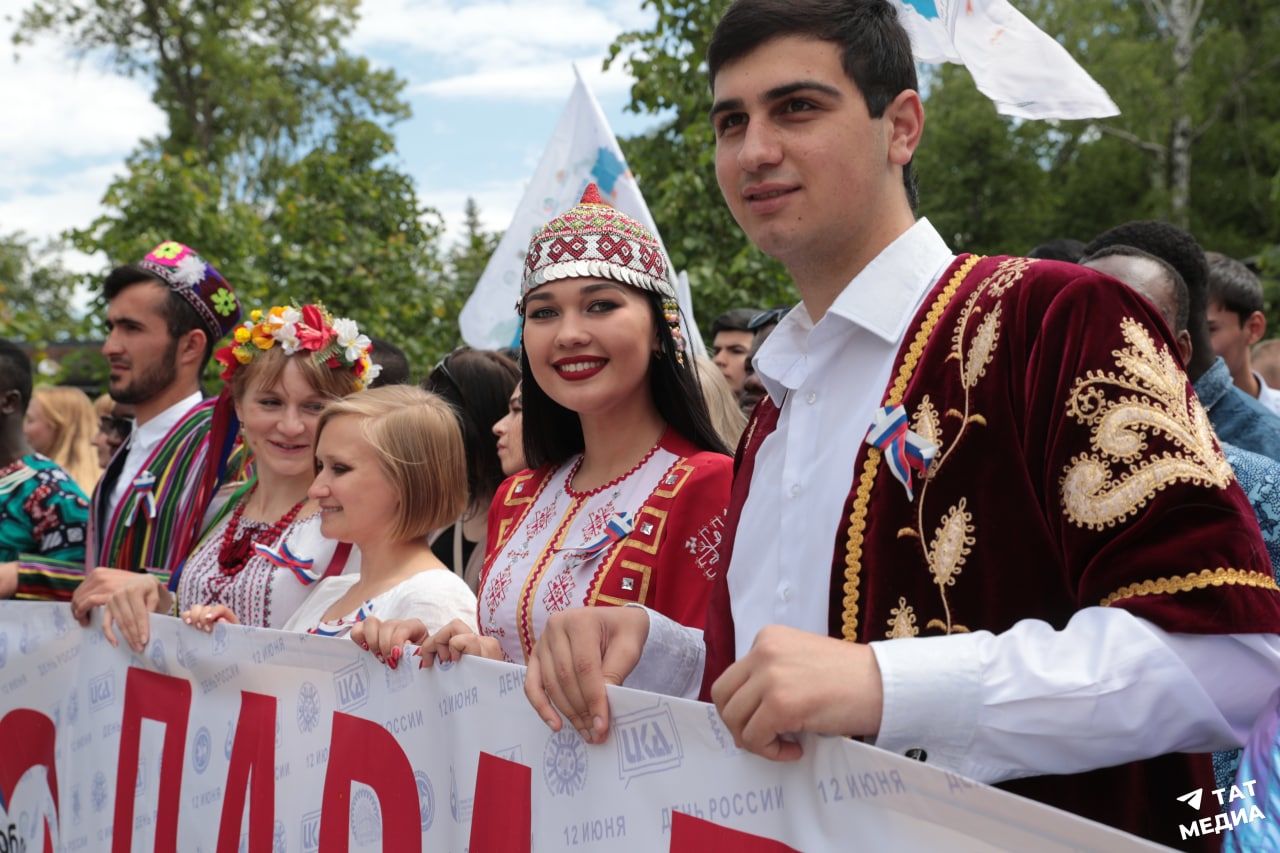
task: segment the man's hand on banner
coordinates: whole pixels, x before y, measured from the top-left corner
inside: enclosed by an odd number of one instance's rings
[[[239,624],[239,620],[231,609],[221,604],[214,605],[196,605],[186,611],[182,612],[181,617],[186,624],[208,633],[212,633],[217,622],[221,621],[230,624]]]
[[[764,628],[757,636],[749,653],[729,667],[712,686],[711,697],[738,746],[770,759],[787,761],[801,758],[803,748],[790,737],[803,732],[851,737],[872,736],[878,734],[883,709],[883,688],[876,658],[869,645],[851,643],[788,627],[774,625]]]
[[[504,660],[499,640],[478,634],[468,625],[460,620],[454,620],[428,638],[419,648],[420,668],[431,667],[437,658],[446,662],[456,662],[464,655],[471,655],[497,660]]]
[[[393,668],[397,668],[403,654],[403,647],[405,643],[420,644],[429,636],[427,626],[419,619],[394,620],[381,620],[372,616],[368,616],[353,627],[349,636],[358,646],[374,655],[379,661]]]
[[[97,567],[86,574],[85,578],[74,591],[71,602],[73,616],[83,627],[89,624],[92,608],[104,605],[114,592],[123,587],[137,573],[106,567]]]
[[[134,652],[140,653],[149,641],[151,612],[167,611],[172,607],[173,596],[157,579],[146,573],[129,573],[133,576],[126,579],[121,587],[114,592],[106,602],[102,630],[109,643],[114,647],[119,646],[113,624]]]
[[[553,614],[546,624],[529,660],[524,688],[526,695],[537,713],[553,731],[561,731],[561,713],[588,743],[602,743],[607,736],[610,722],[606,684],[621,685],[639,662],[649,632],[649,617],[643,607],[585,607]]]

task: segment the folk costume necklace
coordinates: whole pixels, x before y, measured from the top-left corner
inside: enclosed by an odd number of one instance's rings
[[[237,539],[236,534],[239,530],[245,509],[256,489],[256,485],[235,508],[230,520],[223,533],[218,554],[219,568],[224,576],[235,577],[245,566],[254,553],[254,545],[261,543],[275,546],[295,519],[306,501],[305,497],[274,523],[260,530],[249,530]]]

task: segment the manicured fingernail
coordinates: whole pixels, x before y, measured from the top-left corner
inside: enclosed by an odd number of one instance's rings
[[[603,734],[605,729],[605,725],[604,720],[600,717],[596,715],[593,719],[593,729],[596,733]]]
[[[369,649],[367,642],[361,642],[361,646],[364,650],[368,651]]]
[[[401,655],[401,648],[397,647],[392,650],[390,656],[393,661],[398,661]]]

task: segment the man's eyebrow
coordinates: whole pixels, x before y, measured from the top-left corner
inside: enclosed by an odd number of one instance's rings
[[[839,89],[830,85],[813,80],[801,80],[779,86],[769,90],[764,94],[763,101],[770,102],[784,98],[802,91],[815,91],[836,98],[841,98],[842,94]]]
[[[809,91],[818,92],[837,99],[842,98],[842,94],[839,89],[828,84],[806,79],[781,85],[767,91],[763,95],[760,101],[767,103],[778,100],[803,91]],[[709,113],[710,119],[723,112],[743,109],[744,103],[742,98],[732,98],[720,101],[714,104]]]

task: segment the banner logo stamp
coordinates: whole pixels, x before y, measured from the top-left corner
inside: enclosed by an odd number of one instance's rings
[[[585,786],[587,771],[587,753],[581,737],[574,731],[566,727],[559,732],[553,733],[548,740],[544,753],[543,767],[545,780],[549,790],[555,796],[566,795],[572,797],[582,791]]]

